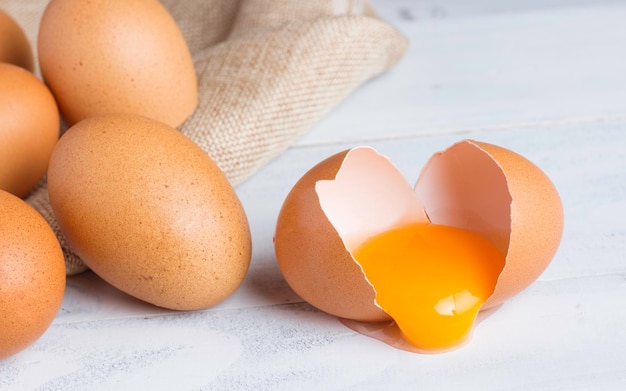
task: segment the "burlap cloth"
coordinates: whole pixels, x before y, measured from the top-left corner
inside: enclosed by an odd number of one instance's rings
[[[403,35],[379,19],[370,4],[365,1],[352,0],[161,0],[178,24],[187,41],[193,56],[199,81],[199,104],[193,115],[180,127],[181,131],[201,147],[214,159],[235,186],[240,183],[285,149],[351,92],[366,80],[385,71],[400,59],[406,50],[407,42]],[[88,269],[75,254],[60,231],[50,208],[45,178],[26,200],[47,219],[59,238],[65,255],[67,275],[76,274]],[[0,7],[12,16],[24,29],[36,54],[36,40],[39,22],[47,0],[0,0]]]

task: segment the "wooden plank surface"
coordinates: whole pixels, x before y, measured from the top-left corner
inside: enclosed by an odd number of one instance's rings
[[[626,2],[599,2],[587,1],[585,5],[539,8],[523,7],[517,12],[492,12],[485,4],[497,3],[478,1],[482,6],[469,15],[470,6],[454,7],[468,2],[453,2],[442,18],[407,18],[402,16],[411,5],[390,9],[380,6],[388,18],[395,17],[394,24],[410,38],[411,45],[404,60],[385,75],[366,84],[327,117],[319,127],[301,140],[301,144],[314,144],[344,140],[361,140],[461,132],[469,130],[495,131],[512,127],[523,127],[543,123],[591,122],[604,119],[623,118],[626,106],[623,97],[626,86],[624,75],[626,31],[622,24],[626,17]],[[416,5],[415,15],[421,15],[424,11]],[[513,1],[505,4],[520,4],[525,2]],[[453,16],[460,11],[462,16]]]
[[[626,390],[626,208],[626,2],[569,0],[534,1],[447,1],[378,0],[374,2],[381,15],[402,30],[411,40],[410,52],[397,67],[360,88],[293,146],[237,189],[250,220],[254,244],[252,265],[242,287],[231,297],[213,309],[194,312],[173,312],[149,306],[112,288],[90,272],[70,279],[61,311],[48,331],[26,351],[0,362],[0,390],[200,389],[207,390],[378,390],[382,389],[471,390]],[[347,329],[335,318],[320,312],[300,300],[284,281],[276,265],[271,239],[281,202],[298,178],[319,161],[338,151],[358,145],[371,145],[390,158],[412,183],[430,156],[464,137],[499,144],[527,156],[550,176],[562,196],[566,223],[562,243],[556,257],[538,281],[480,322],[469,345],[443,355],[420,355],[397,350]]]

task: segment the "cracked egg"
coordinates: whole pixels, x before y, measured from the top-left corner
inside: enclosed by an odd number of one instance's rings
[[[533,163],[516,153],[496,145],[470,140],[464,140],[433,156],[422,171],[416,185],[412,187],[390,161],[370,147],[358,147],[331,156],[308,171],[294,186],[285,200],[278,218],[274,240],[277,264],[290,287],[304,300],[323,311],[341,318],[348,327],[407,350],[423,352],[440,352],[456,348],[469,340],[480,311],[497,306],[523,290],[539,277],[556,253],[563,231],[563,210],[558,192],[548,177]]]

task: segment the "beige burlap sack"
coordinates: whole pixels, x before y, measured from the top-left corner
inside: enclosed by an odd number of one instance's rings
[[[194,59],[199,82],[199,104],[193,115],[180,127],[181,131],[201,147],[214,159],[235,186],[241,182],[286,148],[364,81],[385,71],[402,57],[408,45],[405,37],[378,18],[370,5],[363,0],[161,0],[177,22],[190,47]],[[60,231],[50,207],[44,179],[41,184],[26,200],[48,220],[57,234],[64,251],[68,276],[88,269],[74,253]],[[40,18],[47,0],[0,0],[0,7],[13,16],[24,29],[34,48]]]

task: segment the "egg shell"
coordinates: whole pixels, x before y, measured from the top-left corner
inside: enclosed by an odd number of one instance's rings
[[[234,292],[245,276],[251,258],[251,242],[249,226],[242,206],[232,186],[210,157],[180,132],[160,122],[136,115],[119,114],[88,118],[71,127],[60,139],[51,157],[48,176],[48,188],[52,210],[71,247],[92,270],[115,287],[133,296],[161,307],[178,310],[190,310],[207,308],[223,300]]]
[[[283,275],[293,290],[305,300],[319,309],[339,317],[370,322],[388,320],[389,316],[380,309],[375,302],[375,291],[364,275],[360,266],[352,257],[349,250],[370,236],[384,229],[419,221],[424,222],[428,221],[421,204],[409,184],[391,162],[371,148],[356,148],[333,155],[311,169],[299,180],[286,197],[278,217],[274,241],[277,261]]]
[[[31,207],[19,198],[5,191],[0,191],[0,360],[23,350],[39,338],[49,327],[61,306],[66,282],[64,257],[59,243],[54,233],[45,220]]]
[[[339,235],[322,210],[315,187],[319,180],[334,179],[349,151],[344,151],[326,159],[308,171],[294,186],[287,196],[278,216],[274,239],[276,258],[280,269],[289,286],[303,299],[319,309],[336,316],[365,321],[376,321],[389,319],[388,315],[374,305],[375,291],[365,279],[359,265],[352,259]]]
[[[137,0],[115,1],[52,0],[45,9],[40,25],[38,40],[38,54],[42,74],[57,100],[64,118],[71,125],[86,117],[109,113],[135,113],[161,121],[173,127],[179,126],[194,110],[198,101],[197,79],[191,54],[184,38],[173,18],[157,0]]]
[[[415,190],[432,222],[459,227],[472,231],[488,239],[506,255],[506,264],[500,275],[494,292],[488,301],[483,305],[484,309],[500,304],[523,290],[539,277],[553,258],[559,246],[563,230],[564,220],[562,204],[557,189],[543,171],[533,163],[517,153],[492,144],[470,140],[464,140],[433,156],[424,168],[416,185]]]
[[[60,122],[57,105],[51,93],[45,85],[31,73],[20,67],[5,63],[0,63],[0,189],[6,190],[20,197],[24,197],[33,189],[47,169],[48,161],[59,136]]]
[[[9,63],[23,68],[31,72],[34,70],[34,63],[32,49],[24,32],[17,22],[7,13],[0,9],[0,63]]]
[[[414,190],[388,159],[367,147],[358,147],[332,156],[308,171],[287,196],[278,218],[275,239],[276,258],[280,269],[289,285],[306,301],[324,311],[343,318],[364,321],[382,320],[387,315],[371,316],[381,310],[375,300],[375,288],[362,285],[368,280],[350,253],[367,238],[395,227],[427,221],[467,229],[489,239],[507,258],[493,294],[482,309],[497,305],[526,288],[544,271],[556,252],[563,231],[563,210],[557,190],[546,175],[535,165],[520,155],[495,145],[465,140],[432,157],[422,172]]]

